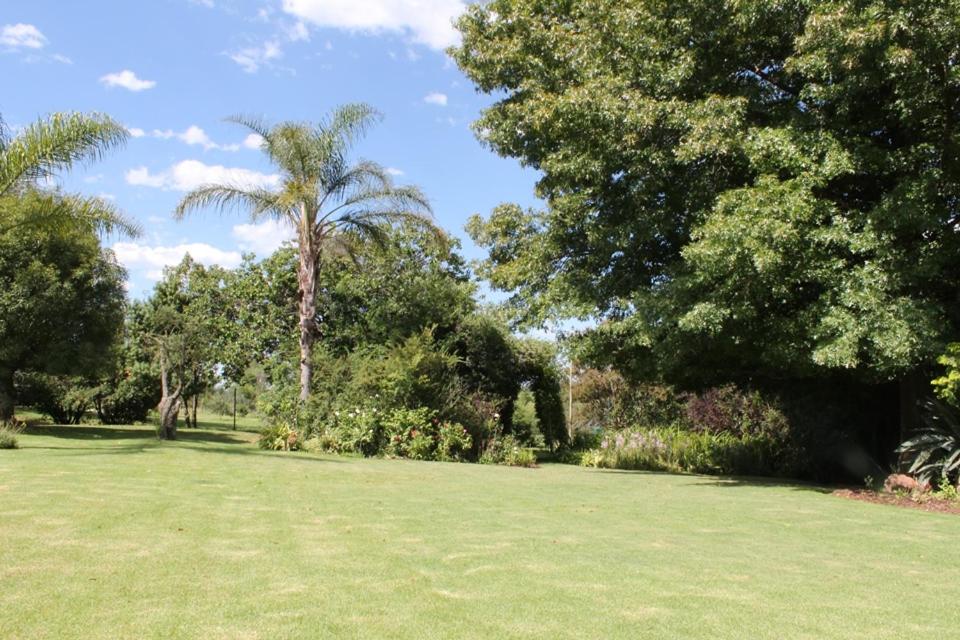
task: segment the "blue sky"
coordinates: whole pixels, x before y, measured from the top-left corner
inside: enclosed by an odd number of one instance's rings
[[[138,297],[149,291],[165,264],[176,263],[187,249],[199,261],[234,266],[243,251],[270,252],[289,232],[273,224],[251,225],[242,216],[196,215],[182,223],[171,220],[171,212],[185,189],[219,178],[240,176],[270,185],[274,173],[240,127],[223,121],[230,114],[254,114],[272,120],[316,120],[338,104],[360,101],[374,105],[385,117],[357,148],[357,156],[377,161],[394,171],[397,182],[418,184],[431,199],[438,224],[462,239],[468,259],[482,256],[462,231],[470,213],[487,213],[501,201],[532,205],[535,174],[511,159],[501,159],[478,142],[468,126],[492,98],[478,94],[442,50],[458,40],[450,22],[464,7],[459,0],[96,0],[86,2],[4,0],[0,16],[0,70],[6,89],[0,100],[0,111],[9,126],[23,125],[44,114],[59,111],[100,111],[121,120],[133,134],[127,146],[99,163],[79,169],[61,180],[64,188],[108,197],[142,223],[147,233],[137,241],[107,239],[130,274],[130,293]]]

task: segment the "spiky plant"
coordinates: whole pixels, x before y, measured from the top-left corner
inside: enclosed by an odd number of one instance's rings
[[[916,475],[922,483],[940,478],[955,482],[960,474],[960,417],[955,409],[941,401],[931,398],[924,401],[922,414],[923,426],[910,438],[901,444],[897,451],[900,455],[901,464],[905,467],[908,473]]]
[[[283,221],[295,230],[299,254],[298,266],[300,353],[300,398],[305,401],[309,397],[312,377],[311,352],[317,334],[316,275],[321,258],[329,253],[354,254],[358,244],[367,241],[383,242],[390,224],[411,223],[439,232],[430,221],[430,207],[423,193],[416,187],[394,185],[390,176],[381,165],[368,161],[351,162],[348,156],[354,143],[378,117],[377,112],[367,105],[352,104],[337,108],[319,123],[282,122],[270,127],[260,119],[239,116],[230,118],[260,137],[262,150],[279,171],[281,178],[279,188],[273,189],[234,183],[204,185],[185,195],[176,209],[175,216],[181,218],[192,210],[209,207],[221,210],[244,208],[253,220],[273,219]]]

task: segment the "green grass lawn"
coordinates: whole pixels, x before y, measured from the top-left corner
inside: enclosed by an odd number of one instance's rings
[[[150,428],[81,427],[34,428],[20,438],[21,450],[0,451],[0,638],[509,638],[950,638],[960,625],[960,518],[843,500],[809,487],[660,474],[613,472],[550,465],[534,470],[473,465],[337,458],[258,451],[250,433],[215,430],[188,432],[176,443],[157,443]]]

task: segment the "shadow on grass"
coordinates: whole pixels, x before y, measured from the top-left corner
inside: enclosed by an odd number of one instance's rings
[[[637,475],[650,475],[679,477],[691,480],[693,486],[728,488],[770,488],[789,489],[801,491],[809,491],[824,494],[830,494],[839,487],[812,483],[794,479],[753,476],[712,476],[700,474],[677,473],[668,471],[650,470],[602,469],[595,469],[601,473]]]
[[[247,432],[193,430],[179,429],[177,440],[168,443],[158,439],[154,428],[148,425],[138,426],[112,427],[83,425],[76,426],[56,425],[30,426],[26,429],[25,434],[62,439],[66,442],[79,441],[75,446],[43,445],[27,445],[32,449],[70,451],[70,455],[110,455],[148,452],[168,444],[186,443],[191,451],[247,456],[264,456],[276,459],[309,460],[320,462],[341,462],[334,459],[316,457],[294,453],[273,452],[259,449]],[[96,442],[118,442],[105,447],[91,447],[89,443]]]
[[[705,486],[725,488],[740,488],[744,487],[755,488],[774,488],[789,489],[801,491],[809,491],[824,494],[830,494],[838,488],[796,480],[762,477],[736,476],[718,476],[714,478],[699,476],[695,476],[702,481],[695,483],[695,486]]]
[[[81,425],[77,426],[30,426],[25,433],[60,438],[82,440],[128,440],[145,439],[156,440],[156,430],[151,426],[123,427],[107,427]],[[218,431],[185,430],[178,430],[178,440],[190,442],[204,442],[224,444],[250,444],[251,440],[228,432]]]

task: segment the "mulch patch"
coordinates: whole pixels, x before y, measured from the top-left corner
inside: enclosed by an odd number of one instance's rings
[[[879,493],[865,489],[837,489],[831,494],[839,497],[878,504],[882,504],[934,512],[960,515],[960,501],[939,499],[929,496],[923,496],[916,498],[909,495],[901,495],[886,493]]]

